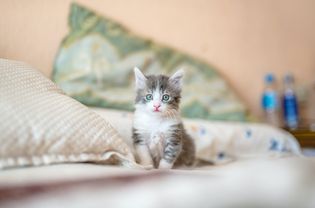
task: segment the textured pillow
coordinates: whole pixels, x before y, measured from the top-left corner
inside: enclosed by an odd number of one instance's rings
[[[182,106],[181,107],[183,116],[193,118],[215,119],[226,120],[246,120],[247,116],[246,110],[243,104],[230,88],[221,76],[210,66],[203,62],[192,57],[172,49],[157,44],[149,40],[138,37],[119,24],[109,19],[102,17],[87,9],[75,3],[71,5],[71,13],[69,19],[70,31],[62,43],[55,60],[53,78],[56,83],[69,95],[88,105],[128,110],[133,110],[133,100],[134,92],[132,67],[137,66],[142,69],[145,74],[162,73],[170,74],[179,68],[184,68],[186,74],[183,92]]]
[[[75,100],[64,95],[62,91],[53,83],[31,67],[19,62],[0,59],[0,169],[20,166],[39,165],[54,163],[69,162],[82,162],[87,161],[115,163],[122,162],[133,164],[133,156],[128,146],[111,126],[108,122]]]

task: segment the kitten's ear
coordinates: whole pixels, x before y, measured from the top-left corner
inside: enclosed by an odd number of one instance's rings
[[[169,78],[169,82],[173,84],[173,85],[179,89],[181,89],[182,85],[182,79],[184,75],[184,71],[181,69],[177,71]]]
[[[146,81],[147,79],[144,75],[140,70],[139,68],[135,67],[134,68],[135,79],[136,85],[136,89],[144,89],[146,85]]]

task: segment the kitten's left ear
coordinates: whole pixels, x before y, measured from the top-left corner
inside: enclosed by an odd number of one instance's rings
[[[144,89],[146,85],[146,81],[147,79],[144,75],[140,70],[139,68],[135,67],[134,68],[135,79],[136,85],[136,89]]]
[[[173,85],[179,89],[181,89],[182,85],[182,79],[184,75],[184,71],[181,69],[177,71],[169,78],[169,82],[173,84]]]

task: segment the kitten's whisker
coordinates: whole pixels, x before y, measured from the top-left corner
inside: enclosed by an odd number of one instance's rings
[[[175,120],[176,118],[177,120],[177,113],[174,109],[172,112]]]
[[[170,117],[169,116],[169,111],[166,111],[165,119],[166,118]]]
[[[171,114],[172,112],[172,116],[175,120],[176,118],[174,111],[172,109]]]
[[[169,116],[171,119],[175,119],[174,115],[173,110],[170,110],[169,112]]]

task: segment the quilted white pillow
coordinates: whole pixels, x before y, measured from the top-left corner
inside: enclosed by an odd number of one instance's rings
[[[87,161],[113,163],[114,162],[123,162],[130,165],[134,164],[131,150],[107,121],[93,112],[83,105],[71,98],[66,96],[56,85],[31,67],[23,63],[9,60],[0,59],[0,169],[22,166],[42,165],[54,163],[73,162],[83,162]]]

